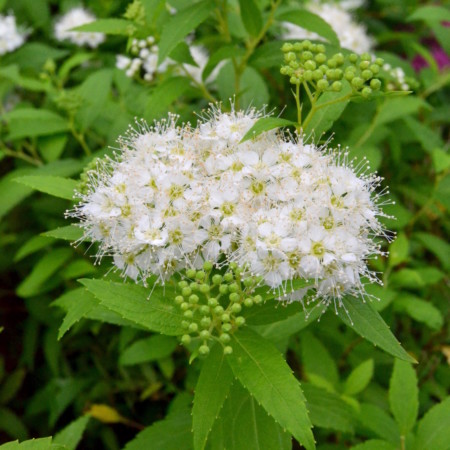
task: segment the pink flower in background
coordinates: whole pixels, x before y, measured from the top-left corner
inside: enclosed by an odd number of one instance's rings
[[[450,57],[440,45],[435,40],[431,40],[426,42],[425,43],[429,49],[440,71],[441,71],[450,66]],[[416,55],[412,61],[412,65],[415,71],[418,72],[423,69],[429,66],[428,62],[420,55]]]

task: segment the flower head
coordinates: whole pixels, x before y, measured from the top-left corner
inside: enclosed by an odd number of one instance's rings
[[[105,36],[103,33],[93,32],[69,31],[73,28],[90,23],[96,20],[96,18],[93,14],[81,7],[77,7],[70,10],[57,21],[55,25],[55,36],[58,41],[68,40],[72,43],[78,46],[84,46],[86,45],[92,48],[96,48],[105,40]]]
[[[101,164],[90,175],[89,189],[71,215],[80,219],[85,236],[100,243],[99,256],[113,255],[115,264],[125,276],[142,281],[156,274],[162,283],[175,272],[200,267],[205,260],[220,265],[235,263],[250,275],[259,277],[268,286],[281,292],[294,280],[301,278],[309,280],[309,293],[314,292],[326,302],[347,293],[359,293],[363,291],[362,277],[374,280],[366,265],[367,258],[380,253],[379,245],[373,242],[373,237],[384,233],[376,216],[383,215],[378,205],[381,196],[373,194],[381,178],[366,173],[364,164],[354,167],[344,151],[332,151],[304,142],[301,137],[287,140],[272,130],[240,144],[241,139],[263,113],[255,110],[223,112],[213,108],[200,121],[198,127],[176,126],[174,116],[149,128],[144,122],[121,139],[121,157]]]
[[[0,14],[0,56],[13,51],[24,44],[26,36],[25,32],[19,30],[16,24],[16,20],[14,15],[10,14],[5,16]]]

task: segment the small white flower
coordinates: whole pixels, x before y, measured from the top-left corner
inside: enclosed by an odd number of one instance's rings
[[[17,27],[16,22],[16,17],[12,14],[7,15],[0,15],[0,56],[13,51],[23,45],[25,41],[26,37],[26,32],[22,31]]]

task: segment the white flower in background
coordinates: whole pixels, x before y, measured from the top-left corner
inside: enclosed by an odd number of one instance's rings
[[[96,20],[96,17],[91,13],[81,7],[77,7],[70,10],[57,21],[55,25],[55,36],[58,41],[68,40],[72,43],[78,46],[84,46],[86,45],[92,48],[96,48],[105,40],[105,36],[103,33],[93,32],[69,31],[73,28],[90,23]]]
[[[13,14],[7,15],[0,15],[0,56],[13,51],[23,45],[25,41],[26,37],[26,33],[19,30],[16,24],[16,20]]]
[[[387,86],[389,90],[395,90],[400,89],[406,91],[410,90],[410,86],[406,81],[406,75],[402,68],[398,67],[392,68],[391,64],[383,64],[383,70],[390,76],[391,80]]]
[[[359,54],[370,52],[374,44],[373,39],[367,33],[366,27],[356,22],[351,12],[346,8],[358,6],[352,2],[350,5],[335,3],[330,3],[310,2],[305,6],[309,11],[319,16],[331,26],[339,39],[341,47],[352,51]],[[286,40],[302,40],[306,39],[315,40],[324,40],[318,34],[311,32],[289,22],[283,22],[284,31],[282,38]]]
[[[241,144],[240,140],[263,113],[251,109],[245,112],[233,111],[228,114],[212,108],[200,121],[198,127],[176,126],[174,117],[150,127],[143,122],[120,140],[121,154],[114,160],[99,163],[95,171],[89,172],[90,182],[80,204],[67,215],[79,218],[86,237],[100,244],[98,256],[110,255],[123,275],[144,283],[148,277],[156,274],[162,283],[176,271],[200,267],[204,259],[220,264],[235,262],[249,273],[260,276],[266,285],[283,293],[292,280],[300,278],[309,280],[309,290],[294,293],[289,299],[302,301],[305,293],[327,304],[347,293],[358,295],[364,292],[362,277],[372,282],[377,279],[367,268],[367,259],[382,252],[373,237],[385,235],[377,217],[383,215],[378,205],[383,194],[372,195],[381,178],[365,173],[364,163],[354,167],[344,151],[335,152],[303,142],[301,138],[287,140],[275,131],[269,131]]]

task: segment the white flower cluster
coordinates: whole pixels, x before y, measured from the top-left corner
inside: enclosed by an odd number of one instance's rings
[[[68,40],[72,43],[78,46],[82,46],[86,45],[92,48],[95,48],[105,41],[105,36],[103,33],[93,32],[69,31],[73,28],[93,22],[97,19],[93,14],[81,7],[76,7],[70,10],[57,21],[55,25],[55,36],[58,41]]]
[[[392,68],[391,64],[383,64],[383,70],[393,79],[389,82],[387,86],[389,90],[395,90],[400,89],[406,91],[410,90],[410,87],[406,80],[406,75],[402,68],[398,67]]]
[[[121,70],[125,70],[126,75],[131,78],[142,70],[143,72],[143,78],[147,81],[152,81],[156,73],[163,73],[171,66],[176,66],[176,62],[167,57],[158,67],[158,53],[159,49],[153,36],[149,36],[145,39],[134,39],[131,46],[131,53],[133,57],[129,57],[124,55],[117,55],[116,60],[116,67]],[[202,72],[208,61],[208,53],[202,46],[194,45],[190,45],[189,48],[191,55],[197,66],[186,63],[182,65],[185,72],[179,70],[177,66],[176,72],[183,76],[186,73],[198,83],[202,83]],[[217,70],[208,77],[209,81],[217,75]]]
[[[116,159],[98,164],[97,169],[89,173],[88,193],[81,195],[82,201],[69,215],[80,219],[86,238],[100,243],[99,258],[110,254],[123,275],[145,283],[145,278],[156,274],[162,283],[175,272],[189,268],[199,268],[205,259],[220,265],[234,262],[252,274],[262,277],[266,285],[283,292],[293,279],[302,278],[310,281],[309,288],[326,303],[342,294],[363,292],[362,277],[374,280],[366,265],[366,259],[381,252],[373,238],[384,233],[376,217],[382,214],[379,208],[381,194],[372,194],[380,181],[380,177],[364,174],[366,164],[354,168],[343,152],[332,153],[297,139],[286,139],[275,132],[266,132],[253,139],[239,143],[245,134],[262,114],[254,110],[226,113],[212,109],[196,128],[175,126],[175,116],[150,128],[144,123],[121,140],[121,153]],[[305,291],[300,291],[290,298],[300,300]]]
[[[21,31],[17,28],[15,16],[11,14],[5,16],[0,14],[0,56],[13,51],[23,45],[25,41],[26,37],[26,33]]]
[[[312,1],[305,6],[309,11],[319,16],[331,26],[335,32],[340,42],[341,47],[352,51],[359,54],[370,52],[374,44],[373,39],[368,35],[365,27],[355,21],[350,11],[344,8],[345,4],[331,3],[322,3]],[[313,40],[322,40],[324,39],[315,33],[288,22],[283,22],[284,31],[282,38],[286,40],[302,40],[306,39]]]

